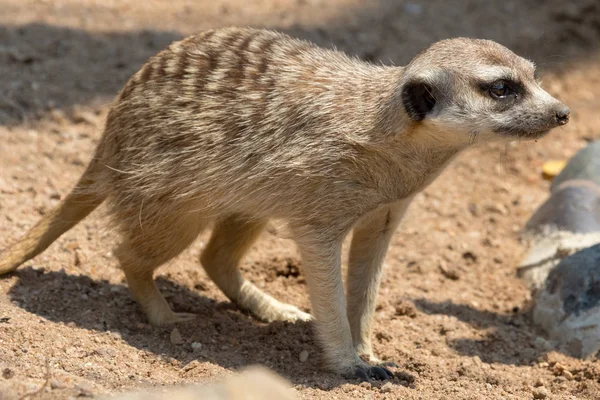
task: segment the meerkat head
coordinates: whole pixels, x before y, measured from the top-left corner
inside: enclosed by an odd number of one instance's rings
[[[568,123],[570,109],[542,89],[536,76],[534,64],[493,41],[458,38],[437,42],[414,58],[405,69],[401,89],[402,102],[408,117],[424,128],[423,131],[432,132],[439,140],[470,143],[474,140],[515,139],[533,139],[541,137],[553,128]]]

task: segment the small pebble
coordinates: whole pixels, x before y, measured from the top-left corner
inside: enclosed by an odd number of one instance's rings
[[[389,393],[392,391],[393,387],[392,383],[388,382],[381,386],[380,391],[382,393]]]
[[[540,387],[533,390],[533,395],[534,399],[543,399],[547,398],[548,394],[548,390],[544,387]]]
[[[178,345],[183,343],[183,339],[180,333],[177,328],[173,328],[173,329],[170,335],[170,342],[175,345]]]
[[[458,280],[460,279],[460,275],[458,271],[454,268],[449,267],[444,263],[440,263],[439,268],[440,271],[445,278],[452,280]]]
[[[573,380],[574,376],[573,375],[570,371],[565,369],[564,371],[563,369],[562,376],[563,376],[568,380]]]
[[[78,384],[74,387],[79,391],[79,397],[92,397],[93,395],[93,388],[90,384],[83,382]]]
[[[193,342],[191,345],[191,347],[193,351],[197,351],[201,350],[202,346],[202,343],[198,342]]]
[[[538,337],[535,338],[535,346],[542,350],[548,350],[552,347],[548,341],[543,338],[538,336]]]
[[[14,378],[14,371],[13,371],[9,368],[5,368],[2,373],[3,378],[6,379],[11,379],[13,376]]]
[[[51,389],[60,389],[66,387],[61,382],[56,379],[52,379],[50,382],[50,385]]]
[[[121,340],[122,338],[121,334],[118,332],[107,331],[107,332],[113,339],[117,340]]]
[[[534,387],[541,387],[545,386],[545,381],[541,378],[539,378],[539,380],[538,378],[534,384]]]
[[[303,363],[307,361],[309,357],[309,354],[307,350],[302,350],[299,355],[299,361]]]

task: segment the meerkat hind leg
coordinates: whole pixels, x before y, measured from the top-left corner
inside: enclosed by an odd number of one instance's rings
[[[204,225],[200,223],[194,223],[193,219],[188,216],[186,220],[179,218],[171,219],[154,224],[146,224],[127,230],[123,243],[116,249],[115,254],[119,260],[126,277],[127,282],[134,298],[153,325],[165,325],[192,320],[196,317],[194,313],[174,313],[156,286],[153,277],[154,270],[160,266],[178,255],[191,244],[201,231]]]
[[[268,322],[277,320],[294,322],[298,320],[306,321],[310,320],[311,316],[292,305],[280,302],[262,291],[250,282],[243,278],[238,268],[238,264],[243,256],[262,231],[265,225],[265,221],[257,221],[240,216],[232,215],[216,224],[209,242],[201,257],[201,262],[208,275],[230,300],[236,303],[239,307],[248,311],[261,320]]]
[[[154,325],[166,325],[188,321],[195,319],[196,315],[191,313],[175,312],[171,309],[167,302],[154,283],[153,274],[153,270],[136,270],[132,268],[124,268],[124,270],[129,287],[136,301],[144,311],[149,321]]]

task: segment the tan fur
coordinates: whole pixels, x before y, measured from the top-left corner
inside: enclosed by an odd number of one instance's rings
[[[153,270],[182,252],[211,222],[216,224],[211,240],[200,259],[208,274],[230,299],[263,320],[308,320],[310,316],[293,306],[275,300],[244,279],[237,268],[240,260],[270,218],[285,219],[294,235],[302,257],[318,333],[328,367],[336,371],[381,376],[381,371],[359,359],[360,352],[376,363],[370,340],[370,327],[385,255],[391,236],[414,195],[427,186],[460,151],[479,141],[539,137],[558,124],[557,115],[564,107],[540,88],[533,76],[533,64],[494,42],[457,38],[436,43],[413,59],[406,67],[375,66],[272,31],[232,28],[210,31],[177,42],[148,61],[126,84],[110,110],[104,133],[90,165],[71,195],[23,238],[3,253],[0,272],[8,272],[37,254],[107,198],[109,212],[124,238],[116,252],[134,297],[155,325],[191,319],[191,315],[174,313],[153,283]],[[519,81],[520,95],[505,101],[491,99],[486,87],[497,78]],[[342,240],[354,228],[348,279],[348,305],[345,300],[340,267]]]

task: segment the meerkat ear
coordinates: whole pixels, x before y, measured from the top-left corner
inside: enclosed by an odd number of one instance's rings
[[[436,99],[433,95],[433,89],[429,84],[421,80],[411,80],[405,84],[402,90],[402,101],[407,113],[414,121],[422,121],[428,113],[432,110],[436,103]]]

